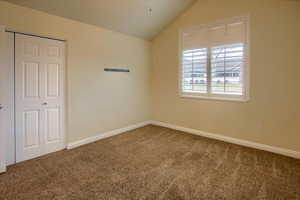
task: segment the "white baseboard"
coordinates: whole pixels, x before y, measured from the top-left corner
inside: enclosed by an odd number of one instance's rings
[[[6,172],[6,164],[2,163],[0,163],[0,174]]]
[[[266,151],[291,157],[298,159],[300,159],[300,152],[295,151],[287,149],[276,147],[271,146],[254,142],[251,142],[246,140],[238,139],[230,137],[220,135],[206,132],[194,129],[179,126],[157,121],[151,121],[151,124],[168,128],[181,131],[200,136],[218,140],[239,145],[257,149]]]
[[[266,151],[287,156],[292,157],[298,159],[300,159],[300,152],[282,148],[272,146],[249,141],[221,135],[216,134],[189,128],[184,127],[166,123],[157,121],[146,121],[141,123],[140,123],[126,127],[107,132],[100,134],[96,136],[87,138],[82,140],[71,143],[67,145],[67,149],[71,149],[100,140],[106,138],[113,136],[129,131],[146,126],[151,124],[168,128],[181,131],[200,136],[218,140],[239,145],[257,149]]]
[[[108,132],[103,133],[96,136],[91,137],[78,141],[71,143],[67,145],[67,149],[71,149],[87,144],[98,141],[99,140],[113,136],[129,131],[146,126],[151,124],[151,122],[150,121],[146,121],[141,123],[136,124],[126,127],[118,129],[113,130]]]

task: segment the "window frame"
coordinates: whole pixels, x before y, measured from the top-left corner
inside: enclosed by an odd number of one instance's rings
[[[248,102],[250,99],[250,16],[243,16],[235,17],[223,20],[219,20],[211,23],[196,25],[190,27],[186,27],[179,30],[179,72],[179,96],[185,98],[193,98],[211,100],[233,101],[240,102]],[[207,93],[188,92],[184,92],[183,89],[183,50],[182,46],[183,40],[183,33],[187,31],[203,27],[205,28],[213,26],[217,26],[227,24],[238,22],[242,21],[245,23],[245,31],[244,52],[243,78],[243,95],[221,94],[213,94],[210,92],[211,88],[211,80],[208,78],[212,76],[207,76]],[[208,64],[207,70],[207,74],[211,74],[211,51],[212,45],[207,48],[207,66]]]

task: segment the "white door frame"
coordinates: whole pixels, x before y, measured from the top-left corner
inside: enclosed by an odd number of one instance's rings
[[[6,148],[7,134],[5,128],[8,124],[8,122],[7,121],[0,118],[0,145],[0,173],[7,171],[6,170]],[[9,76],[9,74],[7,68],[7,58],[5,50],[6,48],[6,42],[5,27],[2,25],[0,25],[0,73],[4,73],[7,75],[3,75],[7,77]],[[5,94],[10,90],[6,89],[8,90],[3,89],[3,92],[2,90],[0,91],[3,98],[0,100],[3,100],[0,112],[7,112],[6,104],[8,103],[9,94]],[[8,84],[6,85],[5,83],[5,87],[7,86],[8,88]]]
[[[9,100],[9,107],[8,105],[9,113],[9,117],[8,115],[9,123],[9,128],[7,136],[6,149],[6,156],[7,160],[6,165],[9,166],[13,164],[15,164],[15,131],[14,106],[14,80],[15,82],[14,73],[14,33],[11,33],[6,31],[6,37],[7,43],[6,50],[5,50],[7,54],[7,67],[9,71]]]

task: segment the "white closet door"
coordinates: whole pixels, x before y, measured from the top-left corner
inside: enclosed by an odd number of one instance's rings
[[[16,122],[16,161],[18,162],[30,159],[56,151],[61,150],[65,147],[64,142],[64,76],[65,60],[64,56],[65,46],[64,42],[23,35],[16,34],[15,47],[15,76]]]

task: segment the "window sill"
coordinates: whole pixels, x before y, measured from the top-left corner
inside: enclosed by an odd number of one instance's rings
[[[181,94],[180,97],[183,98],[188,98],[201,99],[206,100],[223,101],[239,102],[244,103],[249,102],[250,99],[246,97],[243,97],[245,96],[239,98],[227,97],[208,96],[201,95],[187,94]]]

